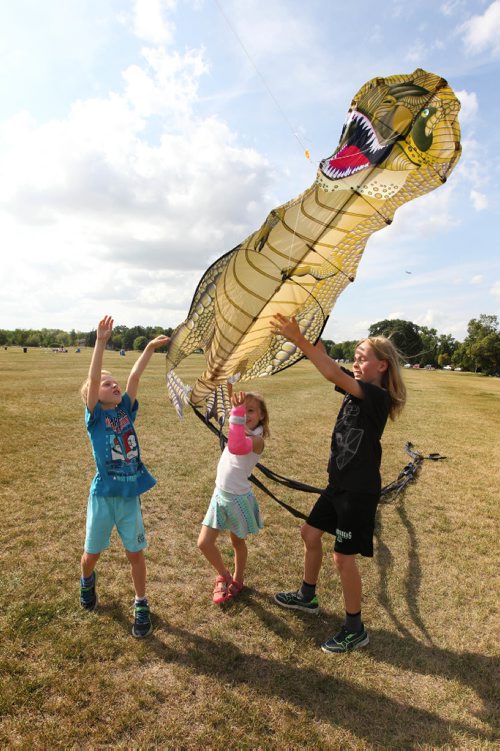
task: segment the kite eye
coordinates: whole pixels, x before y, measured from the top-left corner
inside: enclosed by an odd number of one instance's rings
[[[430,112],[429,108],[424,108],[421,113],[421,117],[426,118],[429,116]]]

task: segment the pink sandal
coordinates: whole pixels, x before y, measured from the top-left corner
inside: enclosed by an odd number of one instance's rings
[[[242,590],[244,586],[243,582],[239,582],[233,578],[227,588],[226,599],[225,601],[229,601],[235,598]]]
[[[232,578],[230,574],[228,574],[225,576],[218,575],[215,580],[215,584],[213,592],[213,602],[216,604],[221,604],[225,602],[227,598],[228,594],[228,589],[232,582]]]

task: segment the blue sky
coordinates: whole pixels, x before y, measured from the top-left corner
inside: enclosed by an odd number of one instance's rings
[[[370,324],[386,318],[404,318],[463,339],[468,321],[482,313],[500,315],[500,156],[498,79],[500,72],[500,0],[423,0],[419,3],[318,0],[86,0],[18,0],[0,5],[2,80],[0,102],[0,225],[2,233],[0,328],[34,328],[91,329],[105,312],[113,315],[117,324],[175,326],[185,318],[197,282],[210,263],[258,228],[271,209],[296,196],[313,183],[318,161],[334,152],[352,95],[371,77],[411,72],[418,66],[447,78],[461,102],[462,159],[445,186],[399,209],[393,225],[370,238],[354,284],[347,288],[334,307],[324,335],[336,341],[364,336]],[[310,151],[312,163],[304,157],[303,147]]]

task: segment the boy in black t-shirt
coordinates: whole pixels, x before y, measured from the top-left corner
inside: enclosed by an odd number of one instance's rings
[[[328,465],[329,483],[317,501],[301,530],[305,548],[303,582],[298,591],[277,593],[274,600],[282,607],[310,612],[319,612],[316,585],[323,559],[322,536],[326,532],[336,535],[333,558],[341,580],[346,616],[345,621],[338,633],[320,647],[327,653],[343,653],[368,645],[369,638],[361,618],[361,578],[355,557],[357,553],[367,557],[373,557],[373,538],[375,515],[380,495],[381,438],[388,416],[392,419],[402,410],[407,395],[401,377],[398,353],[391,341],[383,337],[373,337],[360,342],[356,349],[352,374],[329,357],[321,343],[314,345],[303,336],[294,318],[290,320],[278,313],[271,323],[273,330],[298,346],[327,380],[335,383],[336,389],[345,395],[332,435],[330,459]]]

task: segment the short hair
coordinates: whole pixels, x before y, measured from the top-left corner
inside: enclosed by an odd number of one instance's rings
[[[83,383],[80,388],[80,395],[85,406],[87,403],[89,383],[89,377],[88,375]],[[107,370],[101,370],[101,375],[111,375],[111,372]]]

